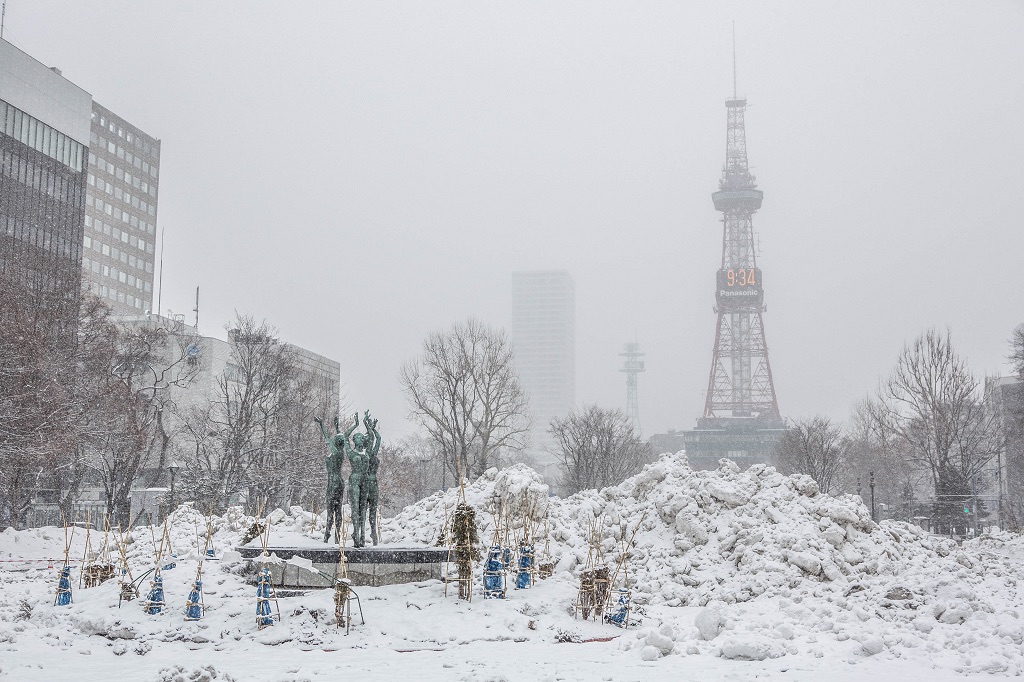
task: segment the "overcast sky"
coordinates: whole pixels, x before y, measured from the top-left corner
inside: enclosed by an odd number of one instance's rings
[[[392,436],[411,431],[396,374],[428,332],[473,314],[502,327],[509,323],[512,270],[566,268],[576,280],[577,401],[624,407],[625,383],[617,353],[634,336],[646,353],[648,371],[640,377],[640,412],[645,433],[692,427],[702,411],[714,335],[713,298],[723,230],[711,201],[725,156],[725,99],[732,91],[731,21],[737,22],[739,93],[748,97],[747,147],[765,202],[754,218],[766,291],[766,333],[781,412],[791,418],[823,413],[840,419],[887,374],[903,344],[929,326],[947,327],[977,374],[1007,373],[1007,341],[1024,309],[1024,2],[723,2],[307,3],[8,0],[4,37],[88,91],[101,103],[163,141],[158,226],[167,230],[162,307],[191,316],[195,286],[201,286],[200,332],[218,336],[235,309],[268,319],[287,340],[339,360],[349,402],[376,412]]]

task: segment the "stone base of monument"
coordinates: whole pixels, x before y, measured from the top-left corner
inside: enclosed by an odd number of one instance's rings
[[[448,560],[448,550],[444,548],[420,547],[382,547],[345,548],[345,559],[348,577],[354,586],[380,586],[415,582],[441,578],[443,564]],[[279,588],[332,588],[336,577],[340,575],[341,552],[337,546],[317,547],[268,547],[268,552],[280,559],[269,563],[274,585]],[[237,548],[243,559],[254,560],[260,558],[262,547],[246,547]]]

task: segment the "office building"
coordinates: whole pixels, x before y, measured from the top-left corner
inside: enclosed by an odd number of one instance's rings
[[[0,275],[16,266],[22,276],[45,288],[58,286],[72,293],[83,287],[101,296],[117,315],[140,315],[152,309],[156,252],[156,224],[161,142],[93,100],[92,95],[64,78],[58,68],[49,68],[7,42],[0,40],[0,236]]]
[[[0,40],[0,275],[12,277],[37,291],[61,293],[68,302],[75,301],[80,290],[84,216],[86,197],[91,95],[62,77],[58,70],[48,68],[6,41]],[[76,307],[69,307],[69,320],[77,319]]]
[[[573,279],[567,271],[529,271],[513,273],[512,338],[519,377],[524,388],[529,394],[532,425],[529,436],[529,452],[536,460],[541,469],[553,465],[557,459],[549,450],[551,443],[548,428],[553,418],[566,416],[575,406],[575,291]]]
[[[90,148],[82,265],[84,283],[87,289],[103,298],[117,315],[139,315],[152,310],[156,251],[156,227],[159,178],[160,142],[93,100],[91,113]]]

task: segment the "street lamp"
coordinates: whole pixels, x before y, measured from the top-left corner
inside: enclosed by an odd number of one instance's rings
[[[173,513],[175,506],[175,478],[180,466],[177,462],[172,461],[167,467],[170,473],[171,478],[170,485],[170,512]]]
[[[873,521],[877,520],[876,519],[875,502],[875,480],[874,471],[869,471],[870,476],[869,483],[871,495],[871,516]]]

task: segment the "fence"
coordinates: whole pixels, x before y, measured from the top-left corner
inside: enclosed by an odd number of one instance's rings
[[[63,526],[65,521],[58,506],[50,503],[38,504],[32,505],[26,514],[25,528],[36,528],[46,526]],[[71,518],[66,520],[71,523],[84,524],[91,512],[93,528],[102,529],[107,509],[106,503],[101,501],[81,501],[73,504]]]

